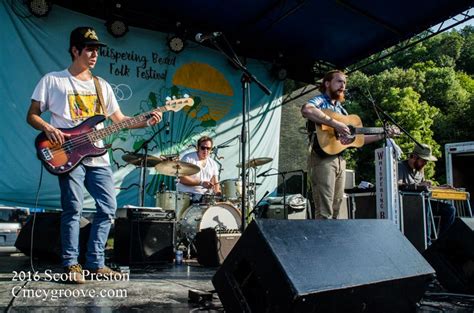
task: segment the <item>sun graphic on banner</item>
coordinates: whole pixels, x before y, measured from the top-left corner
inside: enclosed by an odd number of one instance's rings
[[[173,84],[189,90],[195,99],[199,97],[201,101],[196,101],[194,107],[183,109],[188,112],[189,116],[198,120],[205,124],[213,124],[224,117],[231,110],[233,103],[233,98],[234,93],[232,88],[228,81],[223,74],[213,67],[208,64],[193,62],[181,66],[175,73],[173,77]]]

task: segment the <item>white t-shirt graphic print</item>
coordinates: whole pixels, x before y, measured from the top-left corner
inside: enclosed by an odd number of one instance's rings
[[[40,108],[42,112],[51,111],[50,125],[59,128],[70,128],[78,125],[88,118],[98,114],[103,114],[102,109],[99,103],[93,79],[85,81],[79,80],[72,76],[66,68],[65,70],[46,74],[38,83],[32,95],[32,99],[40,102]],[[99,77],[99,82],[101,86],[107,112],[107,116],[113,114],[119,107],[112,89],[110,85],[104,80]],[[86,158],[82,161],[84,165],[91,166],[106,166],[110,164],[107,154],[100,157]],[[96,126],[97,129],[103,128],[103,124],[101,123]],[[103,146],[103,142],[101,141],[96,143],[97,146]]]

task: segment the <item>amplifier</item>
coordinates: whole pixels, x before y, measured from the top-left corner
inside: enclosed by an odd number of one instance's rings
[[[114,251],[115,261],[119,264],[133,265],[134,264],[159,264],[167,262],[172,262],[174,256],[173,247],[175,221],[132,219],[120,218],[115,220],[114,237]]]
[[[127,217],[130,219],[151,220],[173,220],[175,217],[175,212],[173,211],[165,211],[150,209],[128,209],[127,213]]]
[[[151,207],[147,207],[125,206],[125,207],[117,209],[116,218],[142,219],[143,220],[175,220],[175,212],[171,211],[166,211],[160,208]]]
[[[216,230],[212,228],[206,228],[196,234],[195,242],[197,253],[198,263],[204,266],[216,267],[223,263],[223,262],[238,240],[241,236],[241,232],[238,230],[220,230],[216,232]]]

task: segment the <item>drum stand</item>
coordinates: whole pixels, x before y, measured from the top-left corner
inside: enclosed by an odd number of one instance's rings
[[[248,203],[248,214],[247,219],[251,218],[249,213],[250,213],[256,205],[256,186],[257,170],[256,166],[251,168],[252,172],[252,175],[250,175],[249,183],[246,182],[246,186],[242,188],[247,188],[247,184],[248,185],[249,192],[247,193]],[[252,181],[251,183],[250,181],[251,179]]]
[[[173,240],[172,245],[173,243],[173,249],[175,253],[177,249],[177,243],[176,245],[177,239],[177,234],[176,229],[178,221],[178,196],[177,186],[179,182],[179,164],[176,169],[175,178],[175,221],[176,221],[173,228]]]
[[[139,148],[134,151],[134,154],[141,150],[142,148],[144,151],[144,156],[141,162],[140,169],[139,192],[139,199],[138,197],[139,206],[142,207],[144,206],[145,191],[146,181],[146,167],[149,165],[147,164],[148,158],[148,146],[151,141],[166,127],[164,126],[163,126],[155,132],[154,133],[151,137],[144,141]]]
[[[177,232],[176,230],[178,222],[179,224],[178,217],[179,219],[178,213],[179,215],[178,208],[178,192],[177,188],[180,181],[179,164],[176,169],[175,175],[175,216],[176,222],[173,228],[173,248],[175,253],[178,248],[178,245],[184,240],[181,237],[179,243],[177,240]],[[192,240],[186,236],[186,239],[188,243],[187,247],[187,253],[186,258],[189,260],[191,257],[191,247],[193,244],[194,239]]]

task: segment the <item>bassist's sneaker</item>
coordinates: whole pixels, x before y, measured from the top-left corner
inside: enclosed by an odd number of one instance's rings
[[[66,276],[68,277],[67,282],[74,284],[83,284],[87,281],[85,281],[82,268],[80,264],[76,264],[74,265],[68,266],[64,268],[65,272],[65,273],[69,274]]]

